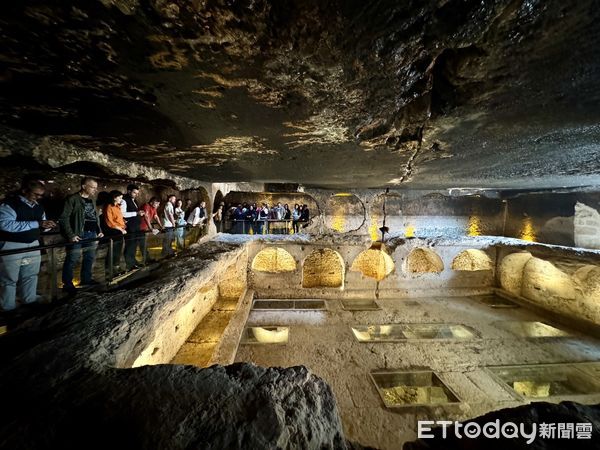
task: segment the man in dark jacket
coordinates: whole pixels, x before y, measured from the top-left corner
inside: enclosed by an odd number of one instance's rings
[[[33,180],[24,183],[20,194],[8,196],[0,206],[0,250],[5,251],[33,248],[40,245],[40,237],[42,229],[52,228],[56,226],[55,222],[47,220],[43,209],[38,202],[44,194],[45,187],[41,182]],[[27,304],[37,301],[37,285],[41,259],[39,249],[28,252],[0,256],[0,310],[7,311],[15,309],[17,288],[22,302]]]
[[[136,260],[136,253],[139,245],[142,256],[145,254],[144,237],[140,232],[141,223],[144,212],[140,208],[136,200],[139,194],[139,186],[132,184],[127,186],[127,193],[123,198],[121,208],[126,224],[125,246],[124,255],[127,271],[139,268],[141,263]]]
[[[72,293],[76,292],[73,282],[73,275],[74,267],[78,263],[83,251],[83,257],[81,266],[80,285],[93,285],[100,284],[91,277],[97,244],[96,239],[104,236],[100,229],[100,223],[95,201],[93,197],[97,191],[97,182],[92,178],[86,177],[81,180],[81,188],[79,192],[66,197],[64,208],[59,220],[61,232],[70,245],[67,246],[67,252],[62,272],[63,290]]]

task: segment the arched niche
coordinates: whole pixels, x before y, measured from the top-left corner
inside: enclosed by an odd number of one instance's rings
[[[386,277],[393,271],[395,266],[392,257],[382,248],[372,247],[360,253],[353,262],[350,270],[361,272],[364,276],[372,278],[378,281],[382,280]]]
[[[194,189],[189,189],[182,191],[178,197],[185,201],[186,199],[190,199],[192,202],[192,207],[197,204],[197,202],[205,201],[207,212],[212,210],[210,197],[206,189],[202,187],[199,187]],[[184,205],[185,208],[185,202]]]
[[[468,249],[459,253],[452,261],[452,270],[461,271],[472,271],[491,270],[493,266],[491,258],[484,251],[477,249]]]
[[[214,214],[218,209],[220,204],[220,203],[224,201],[224,197],[221,191],[219,189],[215,194],[213,202],[213,206],[212,210]]]
[[[306,288],[321,287],[342,287],[344,283],[345,268],[343,259],[339,253],[331,249],[316,249],[304,260],[302,286]]]
[[[353,194],[345,193],[338,193],[330,196],[327,200],[323,209],[324,223],[331,230],[342,233],[358,230],[363,224],[365,220],[365,208],[363,203],[358,197]]]
[[[428,248],[416,248],[411,251],[406,260],[406,268],[407,272],[412,274],[433,273],[439,273],[443,271],[444,267],[443,262],[438,254]]]
[[[253,271],[271,273],[277,273],[292,272],[296,270],[296,261],[290,253],[284,249],[276,247],[272,247],[261,250],[253,259],[251,267]]]

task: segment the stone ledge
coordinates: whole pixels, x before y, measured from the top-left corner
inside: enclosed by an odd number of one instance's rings
[[[233,363],[238,349],[240,337],[246,323],[252,306],[254,295],[253,291],[247,290],[241,297],[236,311],[231,319],[213,353],[210,364],[228,365]]]

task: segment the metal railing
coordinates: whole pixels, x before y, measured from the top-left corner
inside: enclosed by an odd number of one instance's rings
[[[281,220],[277,219],[235,220],[237,219],[224,221],[222,232],[233,234],[251,234],[255,235],[278,234],[296,234],[301,232],[301,230],[311,221],[295,221],[291,219],[285,219]]]
[[[38,272],[37,295],[47,300],[54,300],[63,296],[65,263],[69,264],[73,275],[72,282],[74,286],[81,290],[91,289],[95,286],[104,287],[111,286],[125,279],[145,266],[149,266],[161,260],[171,257],[199,240],[206,232],[206,227],[177,226],[173,228],[168,228],[156,234],[151,231],[131,233],[120,236],[105,236],[101,238],[86,239],[76,243],[60,242],[12,250],[0,250],[0,278],[7,277],[14,278],[15,272],[19,279],[16,290],[17,301],[20,294],[19,283],[22,279],[18,274]],[[42,239],[46,241],[57,239],[59,233],[44,233]],[[82,287],[82,276],[91,277],[94,283],[88,283],[87,287]],[[13,295],[4,288],[0,294],[5,296]],[[66,275],[70,275],[68,267]]]

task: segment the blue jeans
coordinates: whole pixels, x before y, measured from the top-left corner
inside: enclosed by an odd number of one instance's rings
[[[175,231],[173,227],[169,228],[165,228],[165,232],[163,238],[162,256],[170,256],[174,254],[174,250],[172,248],[172,244],[175,237]]]
[[[37,301],[37,296],[36,292],[41,259],[40,250],[30,252],[8,255],[0,257],[0,311],[8,311],[16,308],[16,300],[17,288],[23,303],[31,303]],[[37,240],[31,243],[4,242],[0,243],[3,251],[15,250],[40,246]]]
[[[81,265],[80,280],[81,284],[88,284],[93,280],[92,273],[93,265],[95,258],[97,242],[85,242],[85,240],[94,239],[97,237],[97,232],[84,231],[83,236],[84,242],[69,244],[66,248],[66,256],[63,267],[62,274],[62,279],[64,287],[69,288],[73,288],[73,274],[75,265],[79,262],[80,258],[83,252],[83,257]]]

